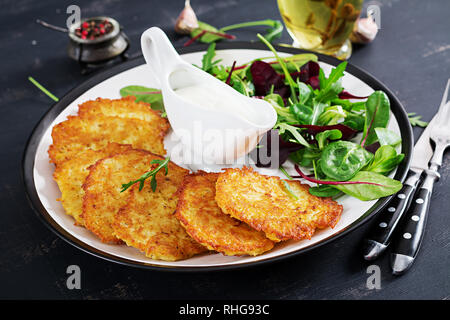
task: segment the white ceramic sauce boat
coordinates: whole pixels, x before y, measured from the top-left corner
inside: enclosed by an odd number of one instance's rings
[[[141,42],[142,51],[147,64],[159,80],[165,108],[169,122],[176,135],[182,139],[182,143],[189,144],[189,148],[196,157],[200,156],[202,160],[212,161],[216,164],[227,163],[231,160],[236,160],[254,149],[263,135],[275,125],[277,117],[276,112],[269,103],[261,99],[246,97],[228,85],[211,75],[183,60],[178,54],[163,31],[155,26],[142,33]],[[227,96],[233,97],[232,101],[238,101],[242,108],[247,108],[248,114],[253,115],[245,117],[240,114],[225,110],[209,109],[189,101],[177,94],[176,90],[190,86],[203,84],[221,91]]]

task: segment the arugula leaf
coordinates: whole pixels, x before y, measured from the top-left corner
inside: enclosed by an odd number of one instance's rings
[[[311,124],[317,124],[319,117],[324,111],[326,107],[330,105],[329,101],[338,97],[338,94],[342,91],[342,87],[340,82],[340,78],[344,75],[345,67],[346,69],[347,62],[342,62],[335,68],[331,71],[329,76],[330,77],[326,78],[322,69],[319,70],[319,75],[318,77],[320,85],[320,90],[316,90],[316,95],[313,101],[313,112]]]
[[[205,54],[203,55],[202,60],[202,67],[201,69],[207,72],[210,72],[212,68],[218,64],[221,60],[221,59],[213,61],[213,57],[214,58],[216,54],[215,49],[216,45],[215,41],[209,45],[209,46]]]
[[[408,113],[408,118],[410,122],[411,125],[414,126],[426,127],[428,124],[429,123],[421,120],[422,116],[418,115],[417,116],[415,112],[411,112],[413,113]]]
[[[290,140],[290,141],[298,143],[308,148],[310,147],[310,145],[300,133],[298,128],[290,125],[286,123],[277,123],[274,128],[278,128],[280,134],[284,134],[288,132],[293,136],[295,140],[294,141]],[[287,140],[289,139],[284,139]]]
[[[150,88],[142,86],[134,85],[130,85],[120,89],[120,93],[121,97],[132,96],[136,96],[136,102],[141,102],[149,103],[152,109],[164,111],[164,108],[162,96],[160,89]]]
[[[319,73],[319,77],[320,89],[316,97],[317,101],[327,101],[332,99],[337,98],[338,94],[343,90],[340,80],[344,74],[347,65],[346,61],[339,64],[336,68],[332,69],[328,78],[326,78],[322,69],[320,69]]]

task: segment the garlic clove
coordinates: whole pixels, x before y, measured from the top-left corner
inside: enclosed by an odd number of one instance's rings
[[[194,11],[190,5],[190,0],[186,0],[185,2],[185,6],[184,8],[178,17],[175,24],[175,31],[180,34],[188,34],[193,30],[197,28],[198,28],[198,21]]]
[[[370,17],[365,18],[358,18],[355,23],[353,30],[350,36],[350,40],[354,43],[358,43],[365,44],[372,42],[376,36],[378,31],[378,27],[374,20]]]

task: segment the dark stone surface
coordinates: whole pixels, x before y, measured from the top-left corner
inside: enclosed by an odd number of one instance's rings
[[[366,285],[368,264],[360,257],[359,246],[369,226],[364,226],[347,236],[309,253],[267,266],[225,272],[180,274],[150,271],[121,266],[91,256],[71,246],[58,238],[39,221],[27,202],[20,176],[21,160],[24,146],[35,124],[53,102],[28,82],[27,77],[33,76],[57,96],[61,96],[88,77],[80,75],[78,65],[67,58],[65,51],[67,40],[64,34],[48,30],[35,24],[36,17],[58,25],[65,25],[67,6],[74,3],[81,7],[83,16],[108,15],[117,19],[124,27],[132,42],[130,53],[139,53],[139,36],[146,28],[156,24],[166,30],[177,46],[187,40],[175,35],[171,29],[184,1],[44,1],[16,0],[1,2],[0,54],[2,63],[0,100],[1,110],[0,143],[1,174],[0,193],[0,298],[115,299],[215,298],[286,299],[450,299],[450,200],[449,196],[450,170],[448,153],[441,170],[442,178],[437,184],[433,195],[427,230],[421,251],[413,268],[404,276],[396,278],[391,275],[387,254],[375,263],[382,269],[381,290],[367,290]],[[428,121],[436,111],[447,79],[450,75],[450,62],[449,21],[450,4],[449,0],[391,0],[381,2],[381,29],[375,43],[356,49],[350,61],[376,76],[395,92],[408,111],[420,113]],[[276,1],[262,0],[235,1],[192,0],[200,20],[219,26],[250,20],[279,17]],[[82,272],[82,290],[68,290],[66,286],[66,267],[72,264],[80,265]],[[255,39],[255,32],[248,30],[234,33],[242,40]],[[280,42],[291,43],[285,31]],[[421,128],[415,128],[416,139],[421,132]]]

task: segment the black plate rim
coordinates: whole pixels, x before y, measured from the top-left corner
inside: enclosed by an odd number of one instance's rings
[[[319,242],[296,251],[254,262],[241,263],[236,265],[193,267],[164,266],[138,262],[112,255],[88,245],[70,234],[54,221],[41,203],[35,187],[33,174],[35,155],[38,146],[44,133],[53,121],[72,101],[97,84],[117,74],[145,63],[143,57],[138,57],[102,71],[98,72],[90,78],[74,88],[56,103],[52,105],[39,121],[33,130],[25,146],[22,162],[22,179],[25,186],[27,198],[33,210],[40,220],[55,234],[68,243],[85,252],[102,259],[123,265],[159,271],[192,272],[219,271],[253,267],[278,261],[305,253],[336,240],[346,235],[369,221],[388,204],[394,195],[380,199],[357,220],[339,232]],[[364,82],[375,90],[383,90],[388,96],[391,102],[391,106],[396,106],[391,109],[399,125],[402,138],[402,151],[405,155],[405,159],[398,168],[394,178],[403,182],[407,174],[411,162],[413,145],[413,133],[405,109],[399,100],[390,89],[379,80],[366,71],[349,63],[346,71]],[[216,49],[221,50],[237,49],[250,50],[254,49],[267,51],[267,47],[263,43],[234,41],[230,42],[218,43]],[[280,46],[274,46],[277,52],[296,54],[301,53],[315,53],[321,61],[335,66],[342,61],[332,57],[296,48]],[[181,55],[206,50],[209,45],[201,44],[176,49]]]

